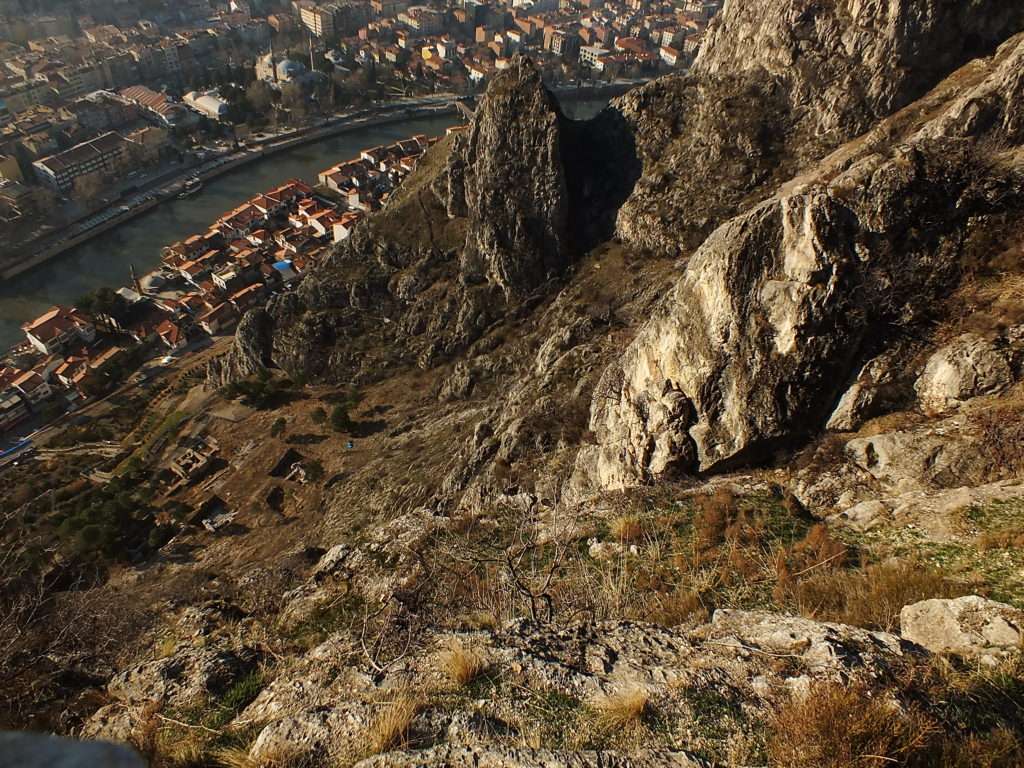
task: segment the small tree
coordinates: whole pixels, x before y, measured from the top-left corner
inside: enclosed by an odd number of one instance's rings
[[[286,426],[286,419],[283,417],[278,417],[272,424],[270,430],[270,435],[273,437],[277,437],[284,433]]]
[[[327,420],[327,411],[322,407],[318,407],[311,413],[311,419],[315,425],[323,425]]]
[[[338,432],[343,432],[348,431],[352,428],[354,424],[348,412],[348,407],[344,404],[336,404],[332,410],[331,415],[331,425],[334,430]]]

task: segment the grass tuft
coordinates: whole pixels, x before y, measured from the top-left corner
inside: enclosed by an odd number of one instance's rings
[[[649,695],[646,690],[638,687],[632,687],[599,698],[593,703],[594,719],[599,729],[606,734],[613,734],[636,728],[652,710]]]
[[[483,655],[476,649],[468,648],[458,641],[452,643],[448,649],[442,653],[439,660],[442,673],[458,688],[462,688],[471,684],[481,676],[487,669],[487,662]]]
[[[618,517],[610,522],[610,534],[618,541],[622,543],[628,543],[638,541],[643,535],[643,527],[639,519],[631,515]]]
[[[397,693],[394,699],[384,705],[374,720],[367,726],[365,734],[365,756],[377,755],[392,750],[408,747],[412,723],[415,717],[424,707],[423,699],[412,691],[402,691]]]

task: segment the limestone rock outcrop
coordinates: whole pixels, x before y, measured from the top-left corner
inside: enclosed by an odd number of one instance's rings
[[[976,155],[971,143],[929,131],[967,98],[957,84],[949,86],[946,109],[920,115],[907,144],[876,143],[872,135],[755,208],[723,224],[699,248],[658,311],[604,377],[594,399],[590,422],[599,445],[581,450],[577,471],[604,488],[616,488],[672,474],[713,471],[741,461],[756,461],[822,427],[859,362],[900,338],[904,329],[924,320],[937,298],[957,279],[966,230],[975,221],[1021,209],[1020,164]],[[1015,108],[1020,68],[1024,63],[1024,39],[1017,37],[973,72],[973,92],[995,104],[986,136],[1012,143],[1001,118]],[[895,126],[881,125],[877,136],[888,135]]]
[[[935,653],[951,653],[973,656],[991,656],[1019,650],[1024,639],[1024,612],[1004,603],[997,602],[973,595],[952,599],[931,599],[903,607],[900,616],[901,636]]]
[[[207,379],[217,387],[259,373],[272,365],[271,350],[273,339],[273,322],[271,317],[263,308],[248,311],[239,322],[231,349],[227,355],[211,362],[207,372]]]
[[[933,415],[943,413],[954,408],[964,401],[982,394],[994,394],[1006,388],[1012,383],[1013,373],[1006,355],[992,343],[976,334],[965,334],[935,352],[929,359],[915,386],[921,407],[925,412]]]
[[[709,232],[765,191],[927,92],[942,77],[970,59],[988,53],[1024,24],[1024,8],[996,0],[973,0],[964,4],[942,0],[844,0],[824,4],[808,0],[773,0],[758,3],[728,2],[709,30],[708,39],[689,75],[662,78],[614,102],[634,136],[644,171],[618,214],[616,234],[631,245],[675,255],[695,247]]]
[[[558,103],[542,83],[539,71],[524,57],[514,57],[510,67],[498,74],[482,99],[467,133],[458,135],[450,155],[446,174],[441,183],[445,191],[447,211],[467,217],[467,238],[462,254],[462,276],[469,281],[488,280],[510,294],[523,294],[564,269],[569,259],[568,222],[569,200],[562,154],[561,113]]]

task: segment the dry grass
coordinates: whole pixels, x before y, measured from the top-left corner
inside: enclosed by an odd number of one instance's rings
[[[384,704],[377,716],[367,727],[364,734],[364,756],[367,757],[408,746],[411,728],[415,716],[423,709],[424,701],[422,697],[413,691],[398,691],[392,700]]]
[[[735,525],[739,513],[737,507],[735,495],[731,490],[725,487],[720,487],[711,494],[697,497],[695,501],[696,514],[694,520],[694,532],[698,549],[709,549],[724,542],[731,527]]]
[[[904,606],[924,599],[956,597],[971,592],[968,587],[948,580],[940,573],[926,565],[910,561],[896,561],[867,567],[861,570],[822,570],[809,578],[793,583],[787,591],[800,614],[819,620],[835,621],[871,629],[890,631],[898,629],[900,609]]]
[[[948,768],[1018,768],[1024,764],[1024,744],[1019,736],[1006,728],[998,728],[987,734],[969,734],[962,740],[948,740],[942,745],[940,755],[935,764]]]
[[[786,701],[769,719],[767,746],[770,764],[782,768],[864,768],[874,766],[911,764],[929,748],[936,734],[935,726],[914,707],[901,711],[893,704],[873,696],[864,684],[819,683],[813,685],[806,696]]]
[[[318,768],[323,762],[319,756],[303,752],[296,747],[290,748],[283,748],[274,754],[265,753],[258,759],[251,757],[247,747],[232,746],[219,748],[213,752],[211,761],[204,763],[204,768],[216,766],[220,768]]]
[[[976,545],[980,551],[1002,550],[1014,548],[1019,549],[1024,548],[1024,533],[1013,530],[1002,530],[1004,531],[984,532],[977,538]]]
[[[217,750],[214,754],[214,758],[215,764],[224,768],[269,768],[267,764],[253,759],[249,754],[248,749],[241,747],[227,747]]]
[[[973,420],[978,433],[978,447],[985,460],[985,465],[991,467],[990,478],[994,480],[1016,477],[1024,470],[1024,410],[1024,386],[1019,385],[1003,396],[998,403],[990,408],[975,414]]]
[[[458,642],[453,642],[450,647],[440,655],[439,662],[441,671],[458,689],[471,684],[487,670],[487,661],[479,650],[469,648]]]
[[[597,698],[593,703],[594,721],[599,730],[606,734],[614,734],[633,729],[641,725],[645,716],[650,713],[651,707],[649,694],[643,689],[636,686]]]
[[[615,518],[610,524],[610,533],[613,538],[622,543],[636,542],[641,539],[644,533],[643,527],[639,519],[636,516],[628,515]]]

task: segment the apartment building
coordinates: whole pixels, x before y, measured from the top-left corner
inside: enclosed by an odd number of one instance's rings
[[[300,21],[312,34],[319,38],[333,37],[335,30],[335,15],[333,6],[323,7],[301,7]]]
[[[69,192],[77,178],[97,172],[107,175],[113,175],[125,168],[129,161],[129,142],[115,132],[109,132],[96,138],[77,145],[63,152],[35,161],[33,165],[37,176],[42,183],[63,194]]]

